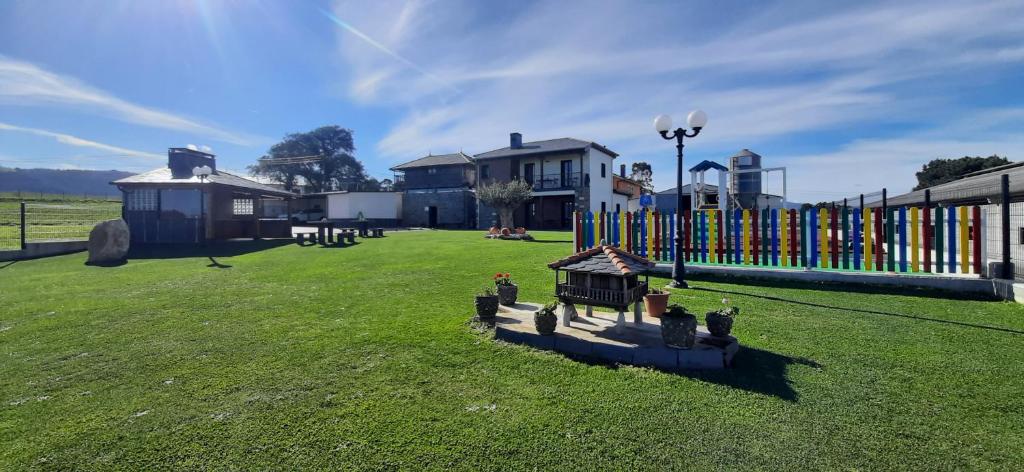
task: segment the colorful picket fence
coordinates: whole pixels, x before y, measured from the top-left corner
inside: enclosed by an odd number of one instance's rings
[[[924,209],[915,207],[866,208],[750,209],[684,211],[681,216],[657,211],[574,213],[574,246],[577,253],[603,242],[623,248],[652,260],[667,262],[674,260],[676,251],[675,239],[677,224],[683,225],[683,259],[690,264],[729,265],[800,269],[815,269],[912,273],[942,273],[981,274],[985,251],[985,218],[978,205]]]

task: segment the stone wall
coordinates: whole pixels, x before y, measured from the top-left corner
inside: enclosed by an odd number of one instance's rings
[[[475,210],[476,204],[475,193],[467,189],[439,189],[433,192],[407,192],[403,194],[402,211],[402,222],[405,227],[428,227],[428,212],[424,209],[431,206],[437,207],[437,227],[444,228],[473,228],[475,220]]]

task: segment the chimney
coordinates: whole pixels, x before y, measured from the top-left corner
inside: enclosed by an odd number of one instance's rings
[[[514,132],[510,134],[510,149],[522,149],[522,136],[519,132]]]
[[[216,171],[215,155],[190,148],[168,148],[168,166],[171,170],[173,178],[190,178],[193,176],[192,171],[195,167],[208,166],[214,171]]]
[[[621,164],[620,167],[620,176],[624,178],[626,178],[626,166],[625,164]]]

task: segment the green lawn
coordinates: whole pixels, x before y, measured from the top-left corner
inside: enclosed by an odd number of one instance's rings
[[[835,287],[696,280],[690,290],[673,292],[673,300],[703,314],[726,295],[743,310],[734,331],[744,345],[734,369],[723,372],[674,374],[636,367],[596,365],[497,341],[471,327],[472,295],[498,271],[510,271],[521,286],[521,300],[547,301],[554,277],[545,264],[570,252],[567,233],[540,233],[537,243],[484,240],[478,232],[404,232],[344,249],[265,245],[264,250],[232,255],[233,249],[215,248],[212,260],[197,252],[164,258],[145,253],[118,267],[85,267],[83,254],[0,265],[0,469],[296,469],[300,468],[621,469],[1015,469],[1024,463],[1024,307],[1001,301],[956,300],[934,292],[845,291]]]

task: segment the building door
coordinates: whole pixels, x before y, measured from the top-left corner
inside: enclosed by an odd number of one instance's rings
[[[561,219],[560,223],[561,227],[560,229],[570,229],[572,226],[572,220],[574,205],[573,201],[564,201],[561,206]]]
[[[563,188],[568,188],[572,187],[572,160],[562,160],[560,164],[560,186]]]
[[[428,206],[428,227],[433,228],[437,227],[438,223],[438,210],[436,206]]]

